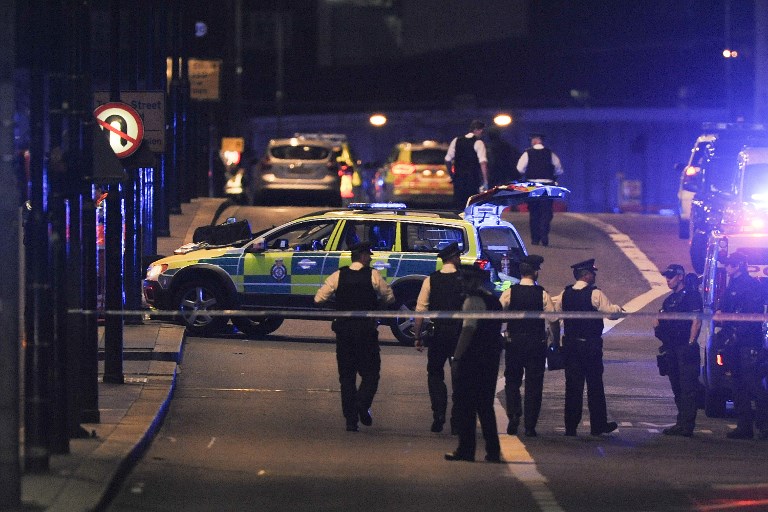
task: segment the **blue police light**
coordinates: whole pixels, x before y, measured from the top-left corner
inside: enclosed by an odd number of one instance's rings
[[[382,202],[380,203],[349,203],[348,208],[351,209],[365,210],[384,209],[406,209],[407,207],[405,203]]]

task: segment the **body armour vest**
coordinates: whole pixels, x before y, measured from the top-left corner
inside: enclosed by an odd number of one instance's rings
[[[483,360],[488,357],[498,357],[501,350],[501,344],[499,338],[502,320],[479,320],[477,324],[477,328],[470,344],[462,358],[467,357],[476,360]],[[479,294],[480,298],[484,301],[485,305],[486,311],[501,311],[501,305],[496,297],[486,294]]]
[[[555,180],[555,168],[552,162],[552,151],[547,148],[539,149],[528,148],[526,152],[528,156],[528,164],[525,173],[526,180],[539,179]]]
[[[371,276],[372,270],[369,266],[358,270],[352,270],[348,267],[341,267],[338,286],[336,292],[336,309],[344,311],[363,311],[374,310],[378,308],[378,301],[376,292],[372,285]],[[360,335],[364,337],[376,332],[377,322],[375,318],[339,318],[334,321],[334,331],[341,335],[348,336]]]
[[[543,298],[544,288],[538,285],[529,286],[516,284],[512,286],[510,290],[510,304],[509,309],[515,311],[543,311]],[[544,320],[534,319],[520,319],[516,320],[508,320],[507,325],[510,336],[529,336],[541,340],[545,338],[545,324]]]
[[[480,163],[474,148],[474,144],[478,139],[473,136],[468,138],[464,136],[456,138],[454,164],[455,164],[456,174],[464,177],[479,176],[481,168]]]
[[[601,338],[604,326],[603,319],[564,319],[564,338],[577,338],[588,339]],[[562,298],[562,311],[598,311],[593,306],[591,301],[592,291],[597,288],[593,286],[588,286],[579,290],[575,290],[571,284],[565,288]]]
[[[461,309],[464,298],[462,294],[462,288],[458,272],[450,273],[442,273],[438,271],[433,273],[429,276],[430,284],[429,311],[456,311]],[[433,322],[435,326],[434,337],[438,339],[446,337],[449,338],[458,338],[461,328],[462,320],[457,320],[435,319]]]

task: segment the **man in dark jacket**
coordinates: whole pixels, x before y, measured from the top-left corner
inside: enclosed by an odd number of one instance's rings
[[[491,127],[488,131],[488,138],[487,151],[488,161],[489,183],[490,187],[507,184],[519,180],[520,176],[515,166],[521,155],[520,151],[514,147],[502,137],[499,129],[495,127]]]
[[[381,362],[376,318],[341,318],[334,320],[333,325],[337,340],[336,351],[343,414],[346,419],[346,431],[358,431],[358,417],[362,424],[368,426],[372,424],[371,407],[379,382]],[[321,304],[335,296],[337,310],[342,311],[371,311],[394,302],[394,293],[376,269],[370,267],[372,254],[370,242],[360,242],[350,247],[352,263],[339,269],[328,277],[316,294],[314,300],[316,304]],[[361,377],[360,387],[355,386],[358,372]]]
[[[517,170],[522,175],[524,180],[545,184],[555,184],[557,176],[563,175],[562,165],[559,158],[553,151],[543,145],[543,134],[533,133],[531,137],[531,147],[525,150],[518,161]],[[538,199],[528,202],[531,237],[533,245],[541,244],[545,246],[549,245],[549,237],[550,227],[553,216],[553,199]]]
[[[469,197],[478,193],[480,189],[487,190],[489,181],[488,168],[488,161],[485,144],[481,139],[485,126],[483,122],[475,120],[470,123],[470,131],[466,135],[454,138],[450,144],[445,157],[446,165],[449,172],[453,169],[452,178],[454,193],[454,207],[459,210],[464,210]]]
[[[447,406],[447,388],[445,383],[444,368],[447,361],[454,352],[461,328],[461,320],[434,319],[434,330],[429,337],[427,371],[429,392],[433,414],[432,432],[442,432],[445,421]],[[415,309],[416,312],[431,311],[453,311],[460,310],[463,304],[462,285],[458,268],[461,262],[460,258],[461,252],[458,243],[454,242],[437,253],[443,263],[440,270],[431,274],[423,281]],[[414,322],[415,346],[418,351],[422,351],[424,346],[423,333],[422,333],[424,317],[416,317]],[[454,414],[452,408],[451,421],[451,431],[455,432]]]
[[[697,341],[701,326],[701,319],[695,320],[658,320],[654,328],[656,337],[662,341],[661,353],[666,366],[666,372],[669,378],[678,412],[675,426],[662,430],[665,435],[692,437],[697,413],[697,401],[700,367],[700,348]],[[662,273],[672,291],[664,300],[661,312],[701,312],[703,308],[702,299],[698,289],[686,288],[684,266],[677,264],[670,264]]]
[[[597,436],[614,431],[618,426],[616,422],[608,422],[603,379],[603,344],[602,333],[604,326],[603,317],[592,319],[564,319],[563,349],[565,353],[565,373],[566,385],[565,408],[565,436],[575,436],[582,417],[584,385],[586,384],[592,436]],[[604,313],[616,313],[624,311],[619,305],[612,304],[605,294],[594,285],[597,269],[594,265],[594,258],[571,265],[576,282],[572,285],[567,286],[561,295],[553,299],[556,308],[564,312],[571,311],[596,311]]]
[[[733,400],[737,418],[737,427],[726,434],[729,439],[750,439],[754,437],[753,423],[758,428],[760,439],[768,439],[768,393],[762,384],[764,375],[760,372],[761,357],[764,350],[762,340],[762,322],[752,322],[735,321],[723,323],[723,329],[732,329],[734,343],[726,356],[726,364],[730,367],[733,379]],[[759,281],[755,278],[749,275],[747,258],[745,254],[737,251],[724,260],[729,280],[720,308],[723,313],[761,314],[764,312],[764,301]],[[752,398],[755,398],[756,410],[752,408]]]
[[[505,390],[508,421],[507,435],[516,435],[521,417],[524,411],[524,427],[526,437],[536,437],[537,433],[535,429],[541,408],[545,369],[547,332],[544,320],[532,319],[507,320],[508,341],[505,345]],[[545,289],[537,284],[539,269],[545,258],[532,254],[525,257],[519,265],[521,276],[520,283],[512,286],[503,292],[500,299],[503,309],[513,311],[524,311],[553,312],[554,308],[551,298]],[[550,329],[559,340],[560,328],[559,321],[553,320]],[[519,391],[525,377],[525,396],[524,409]]]

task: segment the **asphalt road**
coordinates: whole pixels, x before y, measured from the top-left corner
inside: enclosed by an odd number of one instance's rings
[[[733,419],[710,419],[700,413],[695,436],[690,439],[662,436],[659,430],[674,423],[675,410],[667,379],[658,375],[655,364],[656,342],[647,318],[627,318],[605,335],[605,376],[609,416],[621,425],[615,434],[598,438],[590,436],[588,426],[581,426],[578,439],[562,436],[563,372],[547,372],[544,401],[536,439],[501,436],[505,464],[446,462],[441,455],[457,446],[450,433],[430,434],[431,415],[426,384],[426,356],[401,345],[382,327],[382,378],[374,406],[374,424],[358,433],[346,433],[341,413],[332,333],[326,321],[288,321],[266,340],[248,340],[238,336],[188,339],[178,385],[165,423],[145,456],[129,476],[110,511],[214,510],[371,511],[461,510],[586,511],[768,510],[768,442],[725,440]],[[557,215],[548,247],[528,248],[545,256],[540,282],[554,294],[571,281],[570,264],[595,256],[599,285],[615,303],[626,304],[649,290],[646,277],[673,261],[688,264],[685,242],[677,239],[675,219],[650,216]],[[236,216],[250,218],[254,229],[300,215],[302,210],[240,208]],[[506,428],[502,379],[498,388],[497,415],[500,431]],[[526,215],[512,214],[527,241]],[[648,303],[641,311],[658,311],[661,298]],[[608,235],[602,222],[610,223],[616,233]],[[483,439],[479,438],[477,459],[482,459]]]

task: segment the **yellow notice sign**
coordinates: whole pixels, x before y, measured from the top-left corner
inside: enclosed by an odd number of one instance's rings
[[[221,151],[234,151],[242,153],[244,150],[244,138],[240,137],[223,137],[221,141]]]
[[[222,66],[222,61],[219,59],[206,60],[200,59],[188,59],[188,73],[190,85],[190,98],[195,100],[220,101],[220,78]],[[166,74],[168,83],[170,84],[171,78],[171,70],[172,60],[168,57]]]

